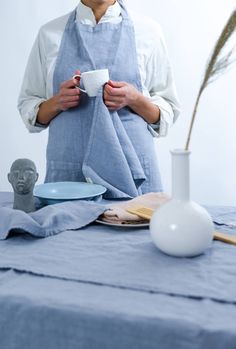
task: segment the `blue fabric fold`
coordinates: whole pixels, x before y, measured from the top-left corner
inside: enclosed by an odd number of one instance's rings
[[[95,183],[100,184],[106,187],[107,191],[103,196],[107,198],[129,198],[136,197],[139,193],[138,188],[146,178],[142,166],[135,150],[116,111],[110,114],[103,101],[103,91],[101,90],[99,95],[95,99],[95,104],[92,123],[87,150],[85,154],[82,170],[85,178],[90,178]],[[107,161],[107,151],[109,147],[109,161]],[[107,166],[104,166],[107,162]]]
[[[22,211],[13,209],[9,207],[0,207],[0,240],[4,240],[12,233],[27,233],[33,236],[42,238],[57,234],[63,231],[79,229],[87,225],[97,219],[99,215],[103,213],[106,209],[106,206],[89,201],[76,200],[76,201],[65,202],[53,205],[46,206],[32,213],[26,213]]]

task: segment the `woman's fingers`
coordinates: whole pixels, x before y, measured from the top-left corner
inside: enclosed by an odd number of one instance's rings
[[[79,102],[81,91],[75,86],[79,83],[74,79],[70,79],[72,80],[65,81],[61,84],[59,92],[59,102],[61,110],[65,111],[66,110],[70,108],[75,107],[79,105]]]
[[[109,110],[118,110],[122,108],[123,106],[124,108],[124,104],[122,103],[118,103],[110,101],[105,101],[105,104]]]
[[[67,102],[62,104],[61,107],[62,110],[65,111],[71,108],[76,107],[79,105],[79,101],[75,101],[77,102]]]
[[[66,81],[65,81],[61,83],[60,88],[61,89],[67,88],[65,89],[67,89],[75,87],[77,84],[75,79],[71,79]]]
[[[119,106],[124,104],[124,100],[122,99],[116,100],[112,100],[106,99],[108,100],[104,100],[104,101],[107,106],[109,105],[110,107],[110,105]]]
[[[124,85],[121,86],[123,87],[113,87],[111,86],[107,83],[104,88],[104,93],[105,91],[108,95],[113,96],[117,96],[124,97],[126,94],[126,86]]]
[[[60,102],[63,103],[75,102],[78,101],[80,96],[78,95],[72,96],[68,96],[62,95],[64,96],[60,96]]]

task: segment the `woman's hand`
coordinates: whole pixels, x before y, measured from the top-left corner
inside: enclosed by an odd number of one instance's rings
[[[75,87],[80,84],[79,83],[79,78],[73,79],[64,82],[60,85],[60,89],[58,95],[58,110],[63,111],[65,111],[71,108],[76,107],[79,105],[81,91],[77,88]],[[80,71],[76,71],[76,74],[80,74]]]
[[[132,85],[125,82],[117,82],[109,80],[107,84],[105,85],[104,90],[104,102],[108,109],[112,111],[118,110],[126,106],[132,108],[132,104],[133,106],[141,93]]]
[[[81,91],[75,87],[79,85],[79,79],[72,79],[62,83],[60,87],[59,93],[46,101],[40,104],[39,109],[37,116],[37,122],[45,125],[49,124],[52,119],[57,116],[60,112],[65,111],[71,108],[76,107],[79,105]],[[76,71],[75,74],[80,74],[80,71]]]
[[[160,110],[158,106],[154,104],[146,97],[140,92],[132,85],[125,82],[117,82],[109,80],[107,84],[105,85],[104,90],[104,102],[107,107],[110,111],[115,111],[127,106],[131,108],[135,113],[141,117],[148,123],[157,123],[160,119]]]

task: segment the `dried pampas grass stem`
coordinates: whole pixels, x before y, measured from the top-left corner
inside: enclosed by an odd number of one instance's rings
[[[233,61],[231,58],[233,52],[235,48],[235,46],[226,53],[222,55],[222,52],[232,35],[235,31],[236,27],[236,8],[231,15],[222,32],[216,44],[212,54],[210,58],[206,68],[204,77],[199,90],[195,103],[193,111],[189,130],[186,145],[184,150],[188,150],[192,132],[194,122],[197,111],[198,106],[202,93],[207,86],[222,74],[223,74]]]

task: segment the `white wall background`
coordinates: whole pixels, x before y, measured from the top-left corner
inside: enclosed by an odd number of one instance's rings
[[[219,34],[235,5],[235,0],[148,0],[144,2],[140,0],[126,0],[129,8],[150,16],[161,23],[165,35],[171,61],[182,106],[182,113],[177,122],[170,132],[167,138],[158,140],[157,144],[160,164],[164,185],[167,192],[171,192],[171,174],[169,149],[184,147],[194,101],[197,92],[207,59]],[[0,91],[0,191],[12,190],[7,180],[7,174],[12,162],[18,157],[28,157],[35,162],[40,174],[39,182],[43,182],[45,171],[45,153],[47,138],[47,132],[36,134],[29,134],[22,122],[16,108],[17,99],[28,55],[38,30],[42,24],[73,9],[77,5],[77,0],[0,0],[0,42],[1,46],[0,65],[1,76]],[[192,152],[191,159],[191,193],[192,199],[200,203],[209,204],[236,205],[236,142],[235,138],[236,128],[236,63],[231,70],[208,88],[205,92],[201,101],[190,147]]]

